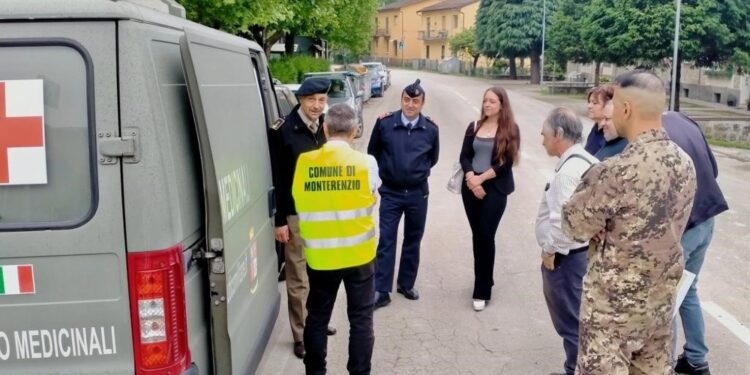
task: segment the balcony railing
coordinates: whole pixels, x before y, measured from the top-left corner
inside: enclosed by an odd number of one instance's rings
[[[448,31],[444,30],[429,30],[425,31],[419,31],[418,38],[420,40],[428,41],[439,40],[444,40],[448,39]]]
[[[390,36],[390,32],[389,29],[382,29],[380,28],[375,31],[375,37],[388,37]]]

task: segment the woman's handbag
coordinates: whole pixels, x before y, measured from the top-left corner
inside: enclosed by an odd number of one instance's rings
[[[461,189],[464,182],[464,173],[459,160],[454,163],[453,170],[446,186],[447,190],[455,194],[461,194]],[[474,131],[476,132],[477,122],[473,122]]]
[[[454,164],[453,172],[452,172],[450,177],[446,186],[447,190],[455,194],[461,194],[461,189],[464,182],[464,174],[460,162],[456,161]]]

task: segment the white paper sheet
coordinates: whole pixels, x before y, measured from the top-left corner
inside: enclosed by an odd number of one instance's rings
[[[673,314],[673,319],[679,310],[679,308],[684,300],[688,291],[694,280],[696,276],[695,274],[687,270],[683,270],[682,276],[677,286],[677,291],[675,308]]]

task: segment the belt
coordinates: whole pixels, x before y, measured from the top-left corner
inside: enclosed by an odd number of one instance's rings
[[[589,247],[587,246],[585,246],[580,248],[574,249],[569,251],[567,255],[571,255],[583,252],[588,250]]]

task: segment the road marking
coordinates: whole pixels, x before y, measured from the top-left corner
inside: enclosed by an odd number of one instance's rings
[[[741,227],[747,227],[747,225],[743,223],[739,222],[734,222],[735,225]]]
[[[750,346],[750,330],[743,324],[721,307],[715,303],[710,301],[700,303],[702,304],[702,309],[717,320],[733,334],[747,345]]]
[[[470,104],[470,101],[465,97],[459,93],[457,92],[455,92],[453,93],[461,99]]]

